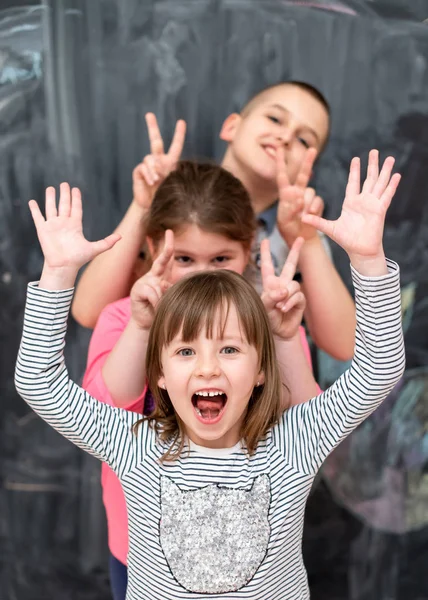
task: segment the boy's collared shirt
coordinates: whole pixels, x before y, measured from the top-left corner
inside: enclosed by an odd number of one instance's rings
[[[257,215],[257,219],[258,225],[256,235],[256,239],[251,253],[252,263],[247,269],[245,273],[260,294],[262,290],[261,272],[260,269],[261,262],[260,245],[263,239],[269,239],[272,262],[277,276],[279,276],[287,258],[289,251],[288,246],[278,230],[277,223],[278,201]],[[321,239],[328,255],[332,259],[331,249],[328,241],[324,234],[319,233]],[[301,279],[297,270],[297,279]]]

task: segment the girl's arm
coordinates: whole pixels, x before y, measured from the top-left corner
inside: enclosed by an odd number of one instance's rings
[[[302,289],[306,298],[305,318],[311,335],[316,345],[327,353],[339,360],[350,360],[353,356],[355,340],[355,305],[349,292],[340,277],[315,227],[302,221],[302,214],[322,215],[324,204],[321,198],[315,195],[315,189],[307,187],[312,172],[312,168],[316,153],[314,149],[309,149],[298,174],[295,184],[291,185],[287,176],[285,162],[281,149],[278,150],[277,174],[279,199],[277,221],[278,230],[290,249],[297,238],[303,236],[305,243],[299,256],[299,266],[302,277]]]
[[[125,330],[131,315],[131,302],[129,297],[120,300],[106,307],[102,312],[98,320],[89,344],[87,364],[83,380],[82,387],[98,400],[106,403],[112,406],[116,405],[106,385],[102,374],[102,370],[107,359]],[[128,410],[142,414],[145,406],[146,387],[144,387],[143,392],[124,407]]]
[[[320,393],[320,389],[315,381],[312,370],[310,356],[305,350],[303,343],[304,332],[302,327],[290,340],[275,337],[275,345],[278,363],[280,368],[282,382],[287,387],[285,395],[284,409],[296,405],[306,402]]]
[[[307,474],[314,474],[331,451],[365,419],[378,407],[402,376],[405,364],[405,356],[401,320],[401,307],[399,269],[395,263],[388,262],[389,274],[376,277],[364,277],[353,269],[353,278],[356,294],[357,315],[356,348],[354,357],[350,367],[329,389],[309,402],[293,408],[286,412],[281,423],[275,430],[277,441],[289,461]]]
[[[96,400],[69,379],[63,356],[64,340],[72,294],[72,289],[55,291],[40,288],[35,284],[30,284],[28,290],[23,332],[15,373],[15,382],[18,393],[46,422],[76,445],[109,464],[119,475],[128,471],[134,461],[141,459],[139,445],[143,446],[132,431],[132,425],[142,416],[137,414],[113,408]],[[51,276],[45,269],[46,286],[63,287],[56,276]],[[144,432],[145,428],[139,428],[140,437]]]
[[[307,215],[302,218],[328,235],[348,252],[352,267],[352,273],[356,295],[357,319],[355,354],[350,369],[345,373],[325,392],[305,405],[290,409],[275,432],[287,458],[305,472],[313,474],[337,444],[366,418],[388,394],[404,373],[405,358],[401,316],[399,269],[395,263],[386,261],[383,251],[382,240],[385,215],[399,182],[400,175],[391,175],[394,160],[388,157],[379,175],[378,152],[372,151],[369,158],[368,175],[360,194],[360,167],[358,159],[354,159],[351,165],[347,191],[340,218],[334,222],[327,221],[318,217]]]
[[[169,285],[167,279],[173,258],[174,246],[173,231],[167,230],[165,234],[165,242],[161,252],[154,262],[150,271],[136,282],[131,291],[131,317],[125,329],[109,354],[102,369],[103,380],[116,406],[126,407],[143,393],[146,383],[145,363],[147,344],[156,306],[160,298]]]
[[[133,170],[133,201],[115,232],[123,239],[109,252],[98,256],[88,265],[79,282],[72,308],[73,317],[83,326],[93,328],[103,308],[113,302],[129,295],[135,264],[145,240],[145,222],[156,190],[160,183],[175,167],[180,157],[184,143],[186,128],[186,122],[178,120],[169,150],[165,153],[163,142],[155,115],[147,112],[146,120],[150,142],[150,154]]]
[[[308,401],[320,392],[313,376],[309,348],[304,349],[303,342],[307,344],[306,337],[302,335],[300,326],[305,306],[305,299],[298,283],[293,280],[304,239],[298,238],[292,246],[280,276],[276,277],[269,246],[269,239],[261,242],[261,270],[263,285],[262,300],[269,318],[272,331],[275,337],[276,354],[281,374],[281,379],[284,386],[283,401],[284,410],[290,406]]]
[[[48,423],[73,442],[106,462],[119,473],[125,471],[139,451],[130,427],[140,416],[98,403],[69,379],[63,356],[64,341],[73,285],[80,266],[100,253],[114,246],[119,237],[114,234],[103,240],[91,243],[85,240],[82,231],[82,216],[80,192],[74,188],[71,195],[68,184],[61,184],[60,202],[57,211],[54,188],[48,188],[46,192],[46,221],[43,217],[35,201],[30,201],[30,207],[45,260],[39,287],[29,285],[23,334],[15,374],[15,379],[18,392]]]

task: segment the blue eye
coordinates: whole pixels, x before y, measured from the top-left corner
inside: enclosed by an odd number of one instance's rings
[[[182,348],[184,349],[180,349],[177,353],[178,355],[186,357],[191,356],[195,353],[194,352],[191,348]]]
[[[238,349],[233,347],[226,347],[221,350],[221,352],[224,354],[229,354],[227,355],[234,354],[238,353]]]

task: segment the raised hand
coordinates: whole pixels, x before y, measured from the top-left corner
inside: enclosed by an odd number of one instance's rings
[[[146,113],[146,121],[150,143],[150,154],[146,156],[142,162],[133,169],[133,194],[135,202],[141,207],[146,209],[150,208],[154,194],[160,184],[175,167],[180,158],[184,143],[186,131],[186,123],[182,120],[177,121],[173,138],[169,150],[165,153],[163,141],[158,125],[156,117],[153,113]]]
[[[301,165],[294,184],[290,184],[286,168],[284,148],[280,146],[277,150],[277,181],[279,201],[278,203],[277,226],[284,240],[291,246],[297,237],[303,237],[306,242],[317,235],[317,231],[313,226],[303,223],[301,218],[303,214],[314,214],[320,216],[324,209],[324,204],[321,198],[315,194],[315,190],[308,186],[317,152],[314,148],[308,149]]]
[[[174,250],[174,236],[172,230],[166,230],[165,236],[164,246],[158,257],[155,259],[149,272],[138,280],[131,289],[131,303],[132,319],[139,328],[149,330],[152,324],[156,306],[166,290],[170,287],[169,277],[172,265]]]
[[[261,244],[261,271],[263,286],[263,292],[261,297],[269,318],[273,334],[283,339],[290,339],[296,334],[301,323],[306,303],[304,295],[301,291],[299,283],[293,280],[296,270],[300,251],[304,242],[303,238],[298,237],[295,241],[290,250],[280,276],[276,276],[271,257],[269,239],[264,239]]]
[[[109,249],[122,237],[117,234],[113,234],[99,241],[91,242],[85,239],[82,229],[82,209],[81,194],[79,188],[74,188],[70,191],[69,183],[61,183],[60,188],[60,195],[58,209],[56,205],[56,195],[55,188],[47,187],[45,197],[45,211],[46,217],[44,218],[36,201],[30,199],[29,206],[43,253],[45,261],[45,268],[53,270],[67,269],[76,273],[80,267],[101,253]]]
[[[301,217],[304,222],[315,227],[327,235],[342,247],[349,254],[353,266],[364,265],[383,257],[383,247],[382,242],[385,218],[387,210],[395,193],[401,177],[398,173],[391,176],[395,158],[387,157],[379,173],[379,154],[377,150],[372,150],[369,155],[367,176],[361,190],[360,179],[360,158],[354,158],[351,163],[348,183],[340,217],[333,222],[314,215],[305,215]]]

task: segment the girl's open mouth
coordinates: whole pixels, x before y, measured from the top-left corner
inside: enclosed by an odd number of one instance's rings
[[[197,419],[204,424],[216,424],[221,418],[227,402],[227,398],[226,394],[219,390],[202,390],[204,391],[199,391],[192,396],[192,402]]]

